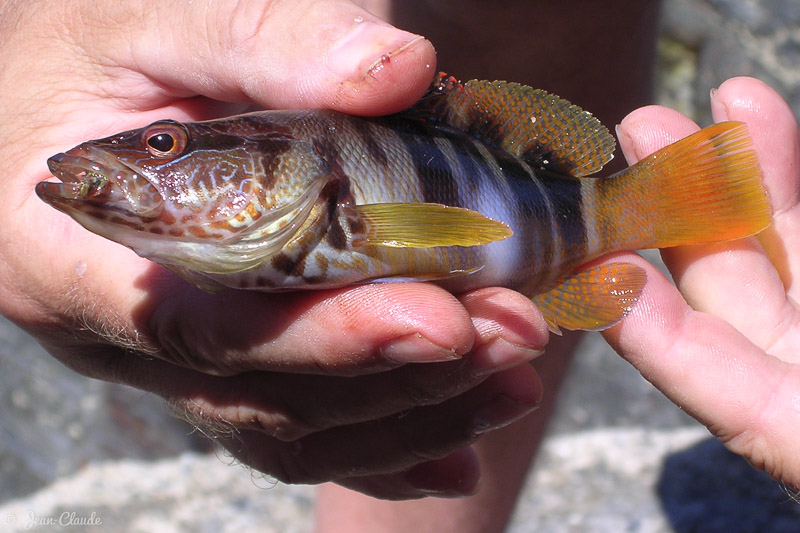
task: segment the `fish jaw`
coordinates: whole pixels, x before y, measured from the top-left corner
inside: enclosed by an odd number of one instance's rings
[[[144,176],[132,168],[125,165],[91,143],[86,143],[64,153],[56,154],[48,159],[47,164],[52,174],[62,182],[40,182],[36,187],[36,193],[44,201],[54,207],[72,216],[81,211],[103,219],[108,223],[125,220],[131,223],[157,218],[162,212],[164,207],[164,200],[158,189]]]

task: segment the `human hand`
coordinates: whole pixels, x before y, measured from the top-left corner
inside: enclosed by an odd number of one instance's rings
[[[268,295],[231,291],[208,295],[119,246],[91,234],[38,199],[33,192],[35,183],[48,177],[45,158],[82,141],[141,126],[158,119],[200,120],[238,111],[251,104],[272,107],[325,107],[353,113],[384,114],[409,106],[423,93],[433,75],[435,58],[430,42],[390,27],[346,0],[288,0],[268,2],[165,2],[147,5],[127,2],[66,0],[58,2],[5,2],[0,9],[0,34],[4,56],[0,71],[0,188],[4,209],[0,214],[0,311],[37,337],[52,354],[74,369],[92,377],[129,384],[163,396],[197,424],[216,433],[221,444],[246,463],[287,482],[335,481],[377,496],[395,498],[470,493],[478,483],[476,457],[465,447],[481,434],[533,410],[541,392],[536,372],[522,362],[535,356],[547,340],[545,324],[528,300],[507,290],[485,289],[458,298],[427,284],[385,284],[303,294]]]
[[[800,284],[797,279],[800,268],[800,143],[796,121],[787,105],[773,90],[755,79],[739,78],[727,81],[711,97],[712,110],[715,121],[734,120],[747,123],[758,154],[773,212],[773,225],[757,237],[726,243],[676,248],[662,252],[664,260],[675,280],[678,290],[653,268],[631,254],[629,260],[648,267],[648,283],[632,314],[619,325],[604,333],[613,347],[676,404],[707,426],[727,447],[785,484],[800,488],[800,328]],[[621,146],[630,163],[696,130],[697,126],[679,113],[660,107],[647,107],[631,113],[619,127]]]

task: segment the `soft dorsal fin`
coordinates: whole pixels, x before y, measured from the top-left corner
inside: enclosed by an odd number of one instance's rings
[[[491,145],[523,159],[533,166],[565,175],[578,177],[590,175],[600,170],[613,156],[615,141],[607,129],[591,114],[565,100],[541,90],[518,84],[501,81],[472,80],[463,84],[451,76],[440,72],[427,94],[407,113],[469,134]]]

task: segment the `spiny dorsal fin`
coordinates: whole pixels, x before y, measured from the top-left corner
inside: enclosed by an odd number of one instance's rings
[[[440,72],[427,94],[407,113],[469,134],[491,145],[526,160],[531,165],[565,175],[578,177],[590,175],[600,170],[613,156],[615,141],[608,131],[594,116],[565,100],[541,90],[518,84],[501,81],[472,80],[463,84],[451,76]]]

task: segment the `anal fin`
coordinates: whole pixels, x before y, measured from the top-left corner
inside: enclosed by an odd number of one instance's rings
[[[560,327],[571,330],[601,330],[612,326],[625,317],[639,296],[646,282],[646,273],[642,268],[629,263],[609,263],[596,265],[586,270],[575,273],[559,281],[557,285],[548,291],[534,296],[532,300],[538,306],[551,330],[556,333],[560,333]]]

